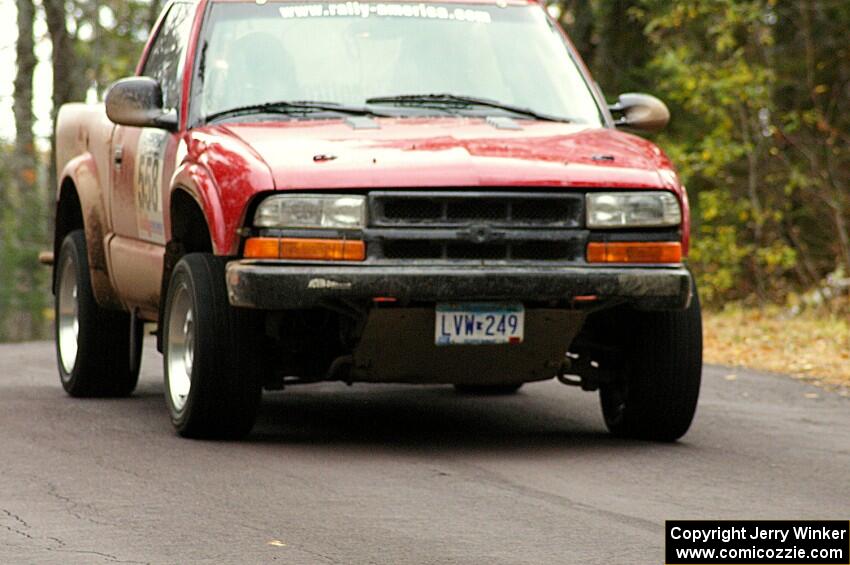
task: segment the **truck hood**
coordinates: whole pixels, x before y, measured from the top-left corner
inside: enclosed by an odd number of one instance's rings
[[[484,119],[455,117],[427,118],[328,120],[226,124],[204,128],[211,137],[226,136],[266,163],[273,179],[275,189],[404,188],[491,186],[531,186],[663,188],[678,190],[678,184],[667,157],[650,141],[612,129],[592,128],[578,124],[518,120],[513,123],[491,123]]]

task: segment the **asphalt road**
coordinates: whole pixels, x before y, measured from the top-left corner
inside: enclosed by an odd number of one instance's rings
[[[662,564],[664,519],[711,518],[850,519],[850,399],[779,376],[707,366],[700,409],[693,430],[679,444],[665,445],[614,440],[605,433],[595,395],[552,382],[531,385],[512,398],[476,398],[456,395],[450,388],[334,384],[298,387],[265,396],[259,424],[248,441],[227,443],[182,440],[173,434],[162,398],[161,361],[148,344],[140,387],[132,399],[75,401],[65,396],[57,379],[51,343],[0,346],[0,563],[323,563],[616,564]]]

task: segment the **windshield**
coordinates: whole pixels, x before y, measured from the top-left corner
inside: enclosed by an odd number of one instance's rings
[[[405,115],[440,112],[480,115],[508,115],[522,120],[530,115],[513,115],[505,108],[458,102],[458,97],[484,99],[569,121],[601,126],[600,112],[584,79],[569,54],[567,46],[539,5],[500,6],[480,4],[436,3],[294,3],[288,2],[248,3],[213,3],[205,29],[198,70],[200,85],[200,115],[204,117],[254,105],[286,101],[307,101],[373,108],[377,111]],[[306,118],[310,114],[298,114],[287,118]],[[455,97],[423,97],[437,94]],[[406,100],[396,97],[420,95]]]

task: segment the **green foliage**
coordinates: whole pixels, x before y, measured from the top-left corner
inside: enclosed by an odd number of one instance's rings
[[[597,23],[592,31],[584,30],[577,44],[604,90],[614,93],[629,89],[651,92],[668,102],[673,118],[668,130],[656,139],[676,163],[694,204],[691,263],[708,303],[750,298],[783,302],[789,293],[817,286],[830,272],[850,267],[850,243],[848,237],[850,154],[850,45],[845,38],[850,22],[850,3],[827,0],[642,0],[616,1],[566,2],[563,22],[569,30],[571,22],[590,19]],[[621,58],[610,55],[631,52],[625,62],[642,62],[628,69],[628,81],[609,69],[622,65]],[[610,17],[634,24],[629,34],[610,34]]]
[[[13,146],[0,143],[0,267],[0,341],[48,338],[50,311],[50,271],[37,263],[38,252],[50,248],[50,228],[52,203],[49,168],[49,155],[34,155],[27,150],[28,160],[24,162]],[[69,54],[62,61],[70,66],[67,85],[57,84],[69,99],[80,99],[92,87],[99,97],[113,80],[132,74],[160,2],[144,0],[77,0],[62,2],[43,0],[42,9],[58,6],[66,11],[67,30],[71,40]],[[18,121],[26,131],[33,125]],[[27,76],[21,76],[21,85],[27,84]],[[24,145],[32,148],[28,140]]]
[[[0,341],[32,339],[46,337],[47,319],[49,272],[38,264],[37,256],[46,238],[47,222],[44,214],[46,195],[39,187],[45,185],[23,183],[32,187],[32,192],[28,194],[15,190],[15,174],[9,164],[13,162],[13,147],[0,143],[0,185],[3,191],[0,213],[0,309]]]
[[[740,218],[747,214],[745,206],[735,202],[728,191],[722,189],[702,191],[699,195],[699,202],[695,209],[701,211],[701,222],[694,228],[690,258],[693,264],[700,265],[701,282],[700,286],[703,300],[710,303],[735,290],[742,281],[743,261],[753,253],[754,245],[741,237]]]
[[[4,341],[7,337],[7,324],[16,308],[16,300],[14,294],[14,270],[5,267],[12,263],[14,251],[14,211],[11,205],[10,191],[7,187],[11,185],[11,175],[6,166],[12,151],[11,147],[5,144],[0,144],[0,188],[0,230],[0,265],[4,266],[0,270],[0,341]]]
[[[74,47],[79,61],[81,74],[85,77],[86,88],[93,87],[101,97],[108,86],[116,80],[133,74],[141,52],[147,38],[152,19],[151,15],[152,3],[147,0],[74,0],[72,13],[74,17],[73,33],[75,38]]]
[[[772,109],[771,95],[775,79],[773,71],[765,62],[764,49],[773,43],[772,32],[764,23],[765,0],[736,1],[716,0],[679,4],[664,9],[661,2],[646,0],[644,4],[645,31],[656,52],[647,69],[656,76],[656,83],[665,94],[677,118],[661,141],[676,157],[684,180],[696,196],[695,217],[695,252],[691,262],[700,276],[704,293],[709,301],[753,291],[762,294],[775,290],[764,286],[765,277],[788,263],[775,258],[793,256],[793,252],[776,235],[777,222],[781,222],[785,204],[773,201],[763,187],[761,178],[770,133],[766,134],[763,119]]]

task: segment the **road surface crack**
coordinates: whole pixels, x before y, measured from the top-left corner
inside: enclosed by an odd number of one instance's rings
[[[23,519],[19,516],[6,509],[0,509],[3,513],[12,518],[22,526],[28,529],[30,528],[29,524]]]
[[[63,548],[67,545],[64,541],[59,538],[51,536],[48,536],[47,539],[56,543],[59,547],[59,548]],[[50,549],[52,548],[47,548]]]
[[[113,563],[124,563],[131,564],[150,565],[150,562],[127,560],[123,560],[114,555],[108,553],[91,550],[79,550],[64,548],[44,548],[48,550],[61,553],[71,553],[83,555],[90,555],[99,556]]]
[[[80,503],[67,496],[60,494],[56,485],[48,481],[47,494],[52,497],[64,503],[66,511],[72,516],[82,521],[86,521],[96,525],[106,526],[110,524],[95,519],[85,515],[78,511],[80,507],[87,509],[95,513],[97,512],[93,505]]]
[[[342,563],[342,562],[330,556],[317,552],[308,550],[302,547],[294,546],[292,547],[297,550],[305,553],[322,559],[330,563],[334,564],[338,564]]]
[[[0,509],[8,518],[12,518],[19,526],[29,530],[30,528],[29,524],[19,516],[6,509]],[[5,524],[2,524],[2,527],[10,532],[30,540],[34,539],[32,535],[16,527]]]
[[[80,550],[69,548],[64,540],[54,536],[48,536],[47,539],[55,543],[58,547],[45,547],[44,549],[48,551],[60,553],[71,553],[85,555],[93,555],[102,557],[110,562],[118,563],[139,564],[151,565],[147,562],[127,560],[122,560],[113,554],[92,550]]]

